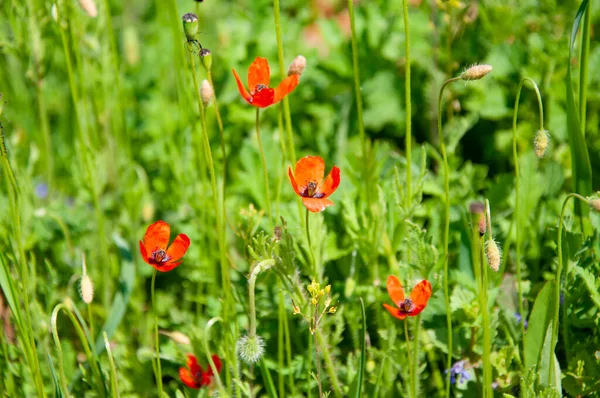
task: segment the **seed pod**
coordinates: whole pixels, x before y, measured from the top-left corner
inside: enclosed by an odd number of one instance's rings
[[[501,254],[497,244],[494,240],[491,239],[486,242],[485,248],[487,260],[490,268],[496,272],[498,271],[501,263]]]
[[[214,93],[213,89],[208,80],[203,80],[202,84],[201,85],[201,98],[204,105],[205,106],[207,106],[211,101],[214,95]]]
[[[303,55],[298,55],[293,61],[290,66],[288,70],[288,76],[292,76],[290,75],[296,74],[300,76],[303,72],[306,66],[306,59]]]
[[[193,13],[185,13],[182,18],[184,31],[187,41],[195,40],[195,37],[199,30],[199,23],[198,16]]]
[[[484,77],[492,71],[492,66],[487,64],[477,64],[470,67],[463,72],[460,76],[461,79],[467,81],[474,80],[478,80]]]
[[[259,336],[244,336],[238,340],[236,346],[236,350],[239,358],[243,361],[249,364],[255,364],[261,359],[264,354],[265,346],[264,340]]]
[[[600,212],[600,199],[598,198],[594,198],[596,199],[590,199],[588,203],[593,210],[597,212]]]
[[[547,131],[543,130],[538,130],[535,136],[534,141],[534,146],[536,154],[538,158],[542,158],[544,156],[549,144],[550,137]]]
[[[207,72],[210,72],[212,64],[212,55],[210,50],[205,48],[204,48],[200,51],[199,55],[203,66]]]

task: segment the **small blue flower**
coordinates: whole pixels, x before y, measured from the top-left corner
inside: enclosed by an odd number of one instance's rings
[[[48,185],[45,183],[40,183],[35,186],[34,192],[35,191],[36,196],[41,199],[45,199],[48,195],[49,191]]]
[[[519,323],[522,321],[522,317],[520,313],[515,313],[515,318],[518,324]],[[527,331],[528,325],[528,321],[526,320],[524,320],[524,327]]]
[[[470,380],[470,375],[466,370],[464,366],[466,362],[465,360],[461,360],[455,363],[449,370],[445,370],[446,375],[450,371],[450,383],[455,384],[457,380],[459,381],[466,381]]]

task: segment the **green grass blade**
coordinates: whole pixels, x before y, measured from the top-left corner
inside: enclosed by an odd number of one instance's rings
[[[54,396],[58,398],[64,398],[65,394],[63,393],[59,379],[51,357],[49,353],[46,353],[52,378],[54,385],[55,389],[54,390]]]
[[[572,166],[573,180],[573,191],[583,195],[588,195],[592,193],[592,170],[586,142],[581,130],[581,123],[579,119],[579,112],[575,102],[572,82],[570,61],[572,58],[574,44],[581,21],[589,2],[588,0],[584,0],[581,4],[574,20],[571,33],[569,45],[569,57],[567,63],[567,73],[565,77],[566,91],[567,119],[567,127]],[[576,214],[581,217],[583,214],[581,204],[575,203]],[[580,104],[580,106],[585,106],[585,104]]]
[[[267,393],[270,398],[278,398],[277,392],[275,387],[269,370],[266,363],[264,357],[260,362],[260,368],[263,379]]]
[[[361,337],[361,353],[359,371],[358,376],[358,380],[356,392],[356,397],[359,398],[362,396],[362,387],[364,375],[364,371],[366,355],[366,317],[364,303],[362,297],[358,299],[360,299],[361,306],[362,326],[360,335]]]

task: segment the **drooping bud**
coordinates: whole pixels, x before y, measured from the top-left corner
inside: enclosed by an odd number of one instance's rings
[[[545,130],[538,130],[535,136],[534,140],[534,144],[535,152],[538,158],[542,158],[544,156],[549,144],[550,138],[549,133]]]
[[[476,64],[466,69],[466,70],[460,74],[460,79],[467,81],[474,80],[478,80],[484,77],[492,71],[492,66],[487,64]]]
[[[210,50],[209,49],[203,48],[199,53],[200,58],[203,66],[207,72],[210,72],[212,65],[212,55]]]
[[[97,17],[98,11],[97,13],[97,8],[95,3],[94,0],[79,0],[79,3],[82,8],[89,16],[93,18]]]
[[[195,40],[195,36],[196,36],[199,30],[199,23],[198,16],[193,13],[185,13],[182,18],[184,31],[187,41]]]
[[[595,199],[591,199],[588,203],[593,210],[597,212],[600,212],[600,198],[596,198]]]
[[[186,335],[183,333],[178,331],[174,331],[160,330],[159,333],[169,337],[173,341],[178,344],[185,345],[190,345],[191,343],[190,338]]]
[[[292,62],[288,70],[288,76],[290,76],[294,74],[301,76],[306,66],[306,59],[303,55],[298,55]]]
[[[80,295],[82,299],[86,304],[90,304],[93,300],[94,294],[94,290],[92,282],[87,273],[85,255],[83,255],[82,262],[82,276],[80,280]]]
[[[471,203],[469,207],[469,211],[474,215],[474,222],[477,222],[478,226],[478,230],[481,237],[485,234],[487,225],[486,222],[486,218],[484,213],[485,207],[483,203],[475,201]]]
[[[498,271],[501,263],[501,254],[497,244],[493,239],[489,239],[486,243],[485,248],[486,255],[488,263],[491,269],[496,272]]]
[[[207,81],[206,79],[202,81],[200,92],[202,101],[205,107],[206,106],[211,102],[211,101],[213,97],[214,93],[213,89],[211,85],[208,80]]]
[[[264,354],[264,350],[265,344],[263,339],[259,336],[249,337],[251,336],[244,336],[238,340],[236,346],[236,350],[238,355],[241,360],[249,364],[254,364],[258,362]]]

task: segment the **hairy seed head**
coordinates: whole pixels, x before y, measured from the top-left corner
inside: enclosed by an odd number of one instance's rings
[[[549,144],[550,138],[549,133],[545,130],[538,130],[535,136],[534,140],[534,144],[535,152],[538,158],[542,158],[545,154]]]
[[[253,364],[258,362],[264,354],[265,348],[265,343],[263,339],[259,336],[244,336],[237,341],[236,348],[237,354],[240,359],[248,364]]]
[[[600,212],[600,198],[594,198],[596,199],[592,199],[588,202],[590,206],[594,211],[599,212]]]
[[[94,294],[94,289],[93,284],[90,278],[87,274],[84,274],[80,280],[80,294],[82,299],[86,304],[90,304],[93,300]]]
[[[501,262],[501,254],[499,248],[497,244],[493,239],[489,239],[486,243],[485,248],[486,255],[488,263],[491,269],[497,272],[499,269]]]

